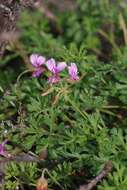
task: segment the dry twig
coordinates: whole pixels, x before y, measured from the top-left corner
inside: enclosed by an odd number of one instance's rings
[[[105,165],[103,169],[98,176],[97,176],[87,184],[85,185],[80,186],[79,189],[80,190],[92,190],[97,184],[99,182],[111,172],[112,168],[112,162],[110,161],[108,161]]]

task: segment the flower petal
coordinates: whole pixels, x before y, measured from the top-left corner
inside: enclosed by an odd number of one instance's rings
[[[7,153],[5,147],[5,146],[8,141],[9,140],[7,140],[3,141],[0,145],[0,155],[6,157],[6,158],[10,157],[10,154]]]
[[[49,77],[48,82],[52,84],[54,83],[58,83],[60,81],[60,77],[58,76],[52,75],[54,76]]]
[[[30,61],[33,66],[37,68],[38,67],[39,67],[43,64],[44,64],[46,60],[45,57],[41,56],[37,54],[32,54],[30,57]]]
[[[37,68],[32,74],[33,77],[39,77],[42,73],[44,70],[43,68]]]
[[[60,72],[66,68],[67,64],[64,62],[59,62],[57,66],[57,72]]]
[[[55,60],[53,58],[49,59],[46,63],[46,67],[47,65],[48,70],[55,74],[57,69]]]
[[[38,59],[38,54],[32,54],[30,57],[30,61],[33,66],[36,67],[37,57]]]
[[[70,67],[69,65],[68,67],[68,71],[70,76],[72,80],[78,80],[79,79],[78,75],[78,71],[77,66],[75,63],[71,63]]]
[[[42,56],[38,56],[37,63],[38,66],[40,66],[44,64],[45,64],[46,58]]]

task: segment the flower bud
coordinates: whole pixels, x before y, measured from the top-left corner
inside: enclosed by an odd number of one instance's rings
[[[43,176],[37,181],[36,190],[48,190],[48,183],[46,179],[45,180],[44,176]]]

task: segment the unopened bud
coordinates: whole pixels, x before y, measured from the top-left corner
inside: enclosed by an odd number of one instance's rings
[[[48,190],[48,181],[45,179],[43,173],[40,179],[38,179],[36,187],[36,190]]]

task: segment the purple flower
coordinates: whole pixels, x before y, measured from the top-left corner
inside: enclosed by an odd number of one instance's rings
[[[49,76],[48,81],[50,83],[56,83],[60,81],[60,77],[58,75],[54,75],[50,77]]]
[[[60,72],[65,69],[66,65],[67,66],[65,62],[59,62],[58,65],[52,57],[51,59],[49,59],[46,63],[47,68],[54,74],[56,74]]]
[[[50,76],[48,80],[49,82],[50,83],[56,83],[60,81],[60,78],[59,73],[64,70],[66,66],[67,66],[65,62],[59,62],[58,65],[52,57],[51,59],[49,59],[46,63],[46,65],[49,71],[51,71],[53,75],[51,77]]]
[[[36,68],[40,67],[41,65],[45,64],[46,59],[44,59],[46,58],[37,54],[32,54],[30,57],[30,61],[32,65]]]
[[[78,72],[77,65],[75,63],[71,63],[71,64],[72,65],[68,66],[68,70],[70,77],[71,80],[79,80]]]
[[[10,157],[10,154],[7,153],[5,147],[5,146],[8,141],[6,140],[4,141],[0,144],[0,155],[5,157],[8,158]]]
[[[42,73],[44,70],[43,68],[39,67],[40,68],[36,68],[36,69],[32,74],[33,77],[39,77]]]
[[[44,65],[46,60],[45,57],[41,56],[37,54],[32,54],[30,57],[30,61],[33,66],[34,66],[35,70],[32,75],[34,77],[39,77],[42,73],[44,70],[41,66]]]

